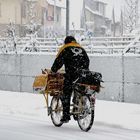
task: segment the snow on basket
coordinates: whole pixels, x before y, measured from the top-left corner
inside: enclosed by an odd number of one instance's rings
[[[62,92],[64,79],[64,73],[61,71],[57,73],[51,73],[50,70],[46,70],[42,72],[44,73],[43,74],[36,76],[33,84],[33,89],[35,92],[42,93],[51,94],[49,95],[53,96],[57,94]]]

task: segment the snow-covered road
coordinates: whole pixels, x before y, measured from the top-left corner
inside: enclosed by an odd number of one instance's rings
[[[50,122],[51,121],[43,121],[35,119],[34,120],[27,118],[29,119],[22,117],[16,117],[8,115],[1,115],[0,118],[0,139],[3,140],[51,140],[86,140],[84,139],[90,140],[94,139],[95,140],[139,140],[140,138],[140,131],[125,129],[114,126],[110,126],[102,124],[95,123],[92,130],[89,132],[88,133],[80,131],[76,123],[72,122],[72,124],[66,124],[63,126],[59,128],[54,127]]]
[[[43,99],[42,95],[38,95],[27,93],[18,93],[12,92],[0,91],[0,140],[58,140],[140,140],[140,105],[134,104],[121,103],[97,100],[96,105],[96,110],[95,121],[91,131],[87,132],[81,131],[76,122],[72,120],[68,124],[64,124],[63,126],[58,128],[53,126],[51,122],[50,117],[47,116],[46,111],[44,97]]]

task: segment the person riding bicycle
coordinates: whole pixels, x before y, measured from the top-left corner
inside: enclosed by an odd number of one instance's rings
[[[61,47],[51,68],[51,71],[55,73],[64,65],[65,70],[64,81],[63,92],[62,96],[63,112],[63,116],[61,120],[61,122],[68,122],[70,119],[70,102],[72,91],[72,84],[78,77],[79,72],[78,71],[82,69],[89,69],[89,58],[86,52],[76,40],[73,36],[67,36],[64,41],[64,45]]]

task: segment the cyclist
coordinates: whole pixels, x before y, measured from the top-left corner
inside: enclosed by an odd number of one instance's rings
[[[60,49],[53,64],[51,68],[51,71],[55,73],[64,65],[65,71],[64,80],[64,84],[62,97],[63,111],[63,116],[61,120],[61,122],[65,122],[65,123],[69,121],[70,119],[70,102],[72,91],[72,84],[78,77],[78,71],[82,69],[89,69],[89,58],[86,52],[76,40],[73,36],[67,36],[64,41],[64,44]]]

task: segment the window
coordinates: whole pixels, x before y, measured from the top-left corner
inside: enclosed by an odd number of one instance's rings
[[[26,2],[22,2],[21,7],[21,16],[24,18],[26,18],[26,9],[27,11],[25,3]]]
[[[59,22],[59,15],[57,13],[57,22]]]

